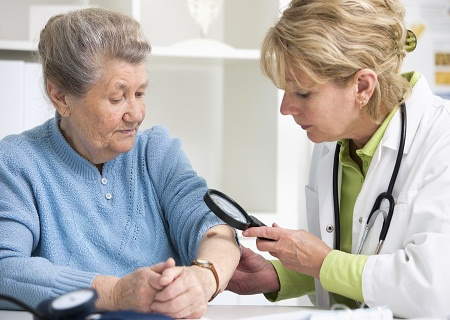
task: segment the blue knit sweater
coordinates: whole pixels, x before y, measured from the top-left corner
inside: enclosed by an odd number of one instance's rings
[[[9,136],[0,141],[0,293],[16,297],[33,306],[44,300],[78,288],[89,287],[97,274],[123,276],[142,266],[149,266],[173,257],[178,265],[190,263],[195,257],[200,239],[209,228],[222,222],[211,213],[202,200],[206,189],[205,181],[196,174],[182,150],[178,139],[169,139],[167,130],[162,127],[157,127],[138,133],[133,149],[104,164],[102,175],[97,168],[74,151],[65,140],[58,127],[58,118],[53,118],[40,126],[19,135]],[[0,301],[0,308],[11,308],[14,306]]]

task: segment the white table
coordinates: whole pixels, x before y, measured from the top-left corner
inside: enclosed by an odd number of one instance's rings
[[[272,306],[252,306],[238,305],[234,306],[228,305],[210,305],[207,312],[203,318],[205,320],[241,320],[259,317],[271,318],[272,314],[274,320],[279,320],[284,315],[288,315],[291,313],[298,312],[302,310],[311,310],[311,308],[305,307]],[[4,311],[0,310],[0,320],[32,320],[33,318],[31,314],[27,312],[15,311]]]

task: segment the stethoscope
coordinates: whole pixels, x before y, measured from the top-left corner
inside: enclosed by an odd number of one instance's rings
[[[395,201],[392,193],[402,160],[406,137],[407,121],[406,108],[405,103],[402,103],[400,107],[402,124],[400,142],[396,160],[387,191],[379,194],[368,217],[361,241],[357,251],[357,255],[361,253],[363,247],[368,234],[379,214],[382,214],[383,218],[383,223],[379,238],[379,241],[374,254],[379,254],[385,240],[389,229],[393,214],[395,205]],[[338,142],[337,144],[334,157],[333,176],[333,196],[334,208],[335,230],[335,249],[340,250],[340,225],[338,187],[338,171],[339,163],[340,145]],[[387,212],[379,208],[384,199],[389,202],[389,208]]]

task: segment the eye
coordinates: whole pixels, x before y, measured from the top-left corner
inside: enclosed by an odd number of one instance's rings
[[[135,97],[139,99],[139,98],[143,98],[145,96],[145,92],[136,92],[135,95]]]
[[[308,93],[304,93],[296,92],[296,96],[300,98],[305,99],[309,98],[310,94],[308,91]]]
[[[110,99],[110,102],[113,104],[118,104],[122,101],[122,97],[118,98]]]

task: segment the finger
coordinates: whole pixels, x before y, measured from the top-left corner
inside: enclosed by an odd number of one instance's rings
[[[276,223],[274,222],[272,225],[272,227],[277,228],[281,227]]]
[[[181,273],[183,270],[183,268],[181,267],[171,267],[173,268],[168,268],[164,270],[162,274],[161,273],[160,283],[162,286],[166,286],[173,282]]]
[[[274,240],[278,240],[282,229],[281,228],[261,227],[253,227],[244,231],[242,234],[247,237],[254,237],[265,238]]]
[[[241,260],[242,259],[244,259],[252,255],[253,253],[254,252],[250,249],[246,247],[242,246]]]
[[[148,272],[146,276],[147,278],[147,282],[151,287],[155,289],[160,290],[164,287],[160,282],[161,276],[160,274],[151,270],[148,270]]]
[[[186,300],[186,297],[182,297],[180,296],[173,300],[166,302],[162,302],[156,301],[152,303],[151,307],[153,312],[156,312],[164,314],[172,318],[177,319],[182,318],[193,317],[192,314],[194,308],[193,304]]]
[[[278,253],[273,251],[269,251],[269,254],[276,258],[280,258],[279,257]]]
[[[160,302],[165,302],[173,299],[181,295],[190,289],[190,284],[185,281],[183,276],[178,276],[175,280],[165,287],[155,295],[155,299],[153,300]]]
[[[256,241],[256,246],[258,250],[263,251],[276,251],[277,240],[274,241],[264,240],[258,238]]]
[[[165,269],[170,268],[175,266],[175,261],[173,258],[169,258],[164,262],[162,262],[152,266],[151,269],[156,272],[161,274]]]

